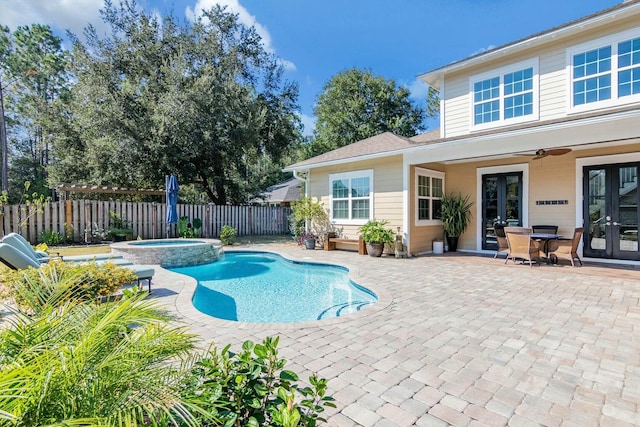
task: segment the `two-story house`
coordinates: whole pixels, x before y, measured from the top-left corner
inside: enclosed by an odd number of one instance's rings
[[[441,67],[420,75],[420,79],[441,92],[440,129],[410,138],[385,133],[292,165],[286,168],[307,180],[306,194],[322,199],[335,226],[348,238],[356,238],[358,226],[372,218],[389,220],[393,228],[400,227],[409,251],[413,255],[432,251],[432,240],[442,236],[442,226],[438,216],[439,201],[444,193],[463,193],[474,202],[472,223],[460,240],[459,249],[479,252],[496,250],[493,225],[497,220],[513,225],[556,224],[563,235],[571,236],[575,227],[585,228],[581,250],[583,258],[627,262],[640,261],[640,253],[637,242],[640,219],[640,195],[637,190],[640,161],[640,0],[631,0],[589,16]]]

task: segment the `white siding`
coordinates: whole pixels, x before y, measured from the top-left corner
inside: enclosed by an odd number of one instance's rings
[[[396,232],[396,227],[401,227],[403,223],[402,206],[402,156],[395,156],[382,159],[357,162],[344,165],[313,169],[310,176],[310,197],[320,197],[326,209],[330,208],[329,189],[329,175],[331,174],[361,170],[373,169],[374,209],[374,217],[379,220],[389,220],[389,227]],[[357,238],[359,226],[335,224],[336,229],[346,238]]]
[[[539,120],[548,120],[566,117],[568,113],[567,92],[569,85],[566,52],[567,48],[589,41],[628,30],[639,26],[637,20],[630,18],[612,23],[596,30],[590,29],[579,36],[574,36],[553,42],[546,45],[513,55],[506,55],[497,60],[473,67],[468,67],[463,73],[459,72],[445,75],[445,92],[443,96],[445,100],[445,137],[451,137],[470,134],[470,124],[471,104],[469,90],[469,77],[496,69],[530,58],[539,57],[540,88],[539,93]]]
[[[566,93],[567,89],[566,66],[566,55],[564,49],[558,49],[545,53],[540,56],[540,120],[546,120],[560,118],[566,116]]]
[[[445,125],[446,134],[443,137],[450,137],[468,134],[470,121],[470,104],[468,76],[462,76],[456,78],[446,79],[446,88],[444,96],[446,100]]]

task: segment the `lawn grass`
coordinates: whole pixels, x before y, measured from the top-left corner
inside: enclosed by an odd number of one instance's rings
[[[110,244],[102,244],[100,245],[87,245],[52,247],[49,248],[49,252],[52,256],[58,254],[62,256],[83,255],[92,254],[107,253],[111,253]]]

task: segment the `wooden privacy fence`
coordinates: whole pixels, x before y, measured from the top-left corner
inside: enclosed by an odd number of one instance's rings
[[[3,233],[18,232],[32,243],[41,242],[41,232],[55,231],[63,236],[73,234],[73,242],[88,242],[96,240],[95,236],[107,233],[112,225],[109,213],[113,212],[130,223],[133,238],[154,239],[167,237],[167,230],[170,237],[177,237],[177,228],[174,224],[170,228],[166,222],[166,203],[156,203],[78,200],[68,200],[48,203],[36,210],[25,205],[7,205],[3,208],[1,223]],[[290,208],[284,207],[250,206],[199,205],[177,204],[179,217],[198,218],[202,220],[202,237],[218,237],[223,225],[235,227],[238,236],[255,235],[273,235],[289,233],[288,217],[291,212]]]

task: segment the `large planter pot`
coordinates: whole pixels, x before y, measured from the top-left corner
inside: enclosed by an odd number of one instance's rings
[[[453,252],[457,251],[458,241],[459,237],[457,236],[447,236],[448,250],[448,251]]]
[[[366,246],[368,255],[372,257],[380,257],[382,254],[384,250],[384,243],[367,243]]]
[[[304,240],[306,249],[311,250],[315,249],[316,243],[316,242],[315,238],[308,238]]]

